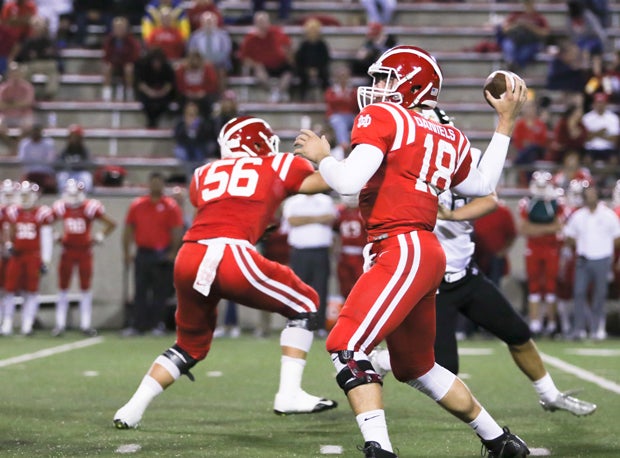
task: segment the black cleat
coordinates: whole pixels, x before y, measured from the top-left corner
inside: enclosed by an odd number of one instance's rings
[[[523,458],[530,454],[530,452],[525,442],[517,436],[511,433],[507,426],[503,428],[504,433],[500,436],[494,439],[486,441],[481,439],[483,446],[483,452],[486,447],[486,456],[490,458]]]
[[[398,458],[397,455],[392,452],[387,451],[381,448],[380,444],[374,441],[365,442],[363,449],[358,446],[359,450],[365,453],[365,458]]]

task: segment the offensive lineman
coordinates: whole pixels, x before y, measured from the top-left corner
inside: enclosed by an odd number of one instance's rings
[[[176,313],[177,339],[174,345],[157,357],[133,396],[113,417],[115,426],[120,429],[136,427],[150,402],[183,374],[194,380],[189,370],[208,355],[217,319],[217,303],[224,298],[253,308],[279,313],[289,319],[281,334],[280,343],[282,350],[279,392],[275,395],[274,412],[278,414],[314,413],[336,408],[337,402],[305,393],[301,386],[306,357],[313,340],[313,332],[317,327],[318,294],[298,278],[290,268],[266,259],[255,250],[254,246],[272,220],[275,210],[287,196],[297,193],[316,193],[329,189],[309,162],[290,153],[278,153],[279,139],[263,119],[243,116],[231,120],[222,127],[218,140],[221,148],[222,159],[197,168],[190,184],[190,200],[196,208],[196,215],[176,258],[174,276],[178,304]]]
[[[63,231],[59,241],[63,248],[58,268],[59,296],[56,306],[55,321],[55,327],[52,332],[52,336],[61,336],[65,331],[69,305],[68,296],[68,290],[74,267],[78,268],[81,295],[79,304],[80,318],[80,329],[85,335],[94,336],[98,332],[91,327],[92,317],[92,295],[91,284],[93,269],[93,256],[92,245],[101,243],[116,228],[116,223],[105,211],[103,204],[98,200],[86,198],[84,183],[69,178],[66,182],[62,197],[53,204],[53,209],[56,219],[63,220]],[[103,225],[103,229],[91,236],[92,222],[98,219]]]

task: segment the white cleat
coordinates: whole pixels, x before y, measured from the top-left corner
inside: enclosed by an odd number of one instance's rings
[[[553,412],[559,410],[567,411],[577,416],[586,416],[594,413],[597,408],[597,404],[590,403],[571,396],[570,396],[568,391],[564,393],[560,393],[554,402],[550,402],[540,401],[542,408],[547,411]]]
[[[115,413],[113,422],[115,427],[118,429],[129,429],[138,427],[142,417],[143,412],[139,412],[129,406],[129,404],[127,404],[122,407]]]
[[[279,393],[276,394],[274,405],[274,413],[281,415],[316,413],[336,408],[338,404],[336,401],[311,395],[302,390],[300,390],[295,396],[286,395],[286,396]]]

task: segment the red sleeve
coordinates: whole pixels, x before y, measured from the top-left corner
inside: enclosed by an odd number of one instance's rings
[[[252,59],[251,52],[252,34],[247,34],[243,39],[239,49],[238,51],[238,55],[240,59]]]
[[[502,211],[503,215],[502,220],[504,225],[505,231],[505,235],[509,238],[515,238],[517,234],[516,225],[512,213],[508,207],[500,204],[501,205],[497,208]]]
[[[304,158],[299,156],[295,156],[290,153],[280,153],[290,155],[292,159],[289,170],[283,180],[285,187],[289,194],[294,194],[298,192],[304,180],[314,172],[314,165]],[[281,161],[285,163],[285,160]]]
[[[199,187],[197,181],[197,173],[193,173],[191,181],[189,187],[189,199],[191,204],[196,208],[198,207],[198,197]],[[202,173],[208,169],[209,165],[207,166],[201,169],[200,169]]]
[[[175,74],[175,78],[176,88],[179,93],[183,94],[185,93],[187,89],[184,75],[185,75],[185,67],[182,65],[176,69]]]
[[[517,150],[521,150],[523,147],[524,128],[525,126],[523,121],[524,120],[520,119],[516,121],[511,141],[514,146]]]
[[[141,52],[141,45],[140,41],[133,36],[129,35],[128,47],[130,48],[129,57],[130,61],[133,62],[137,61],[139,59]]]
[[[472,167],[472,159],[470,150],[468,150],[464,159],[457,169],[453,175],[450,186],[452,187],[456,186],[466,179],[469,174]]]
[[[372,104],[365,107],[357,116],[354,122],[351,137],[351,143],[352,147],[359,144],[367,144],[372,145],[378,148],[385,154],[390,150],[394,140],[395,126],[395,122],[391,113],[377,104]]]
[[[139,197],[132,202],[128,211],[125,219],[125,223],[128,225],[132,225],[132,226],[136,224],[136,207],[139,201]]]
[[[275,28],[277,35],[277,40],[280,45],[284,48],[287,48],[291,46],[291,40],[289,36],[279,27]]]

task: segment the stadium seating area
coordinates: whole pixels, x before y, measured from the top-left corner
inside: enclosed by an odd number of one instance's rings
[[[483,146],[493,128],[493,113],[482,98],[481,87],[485,76],[502,65],[499,52],[480,53],[471,51],[479,43],[494,39],[493,24],[501,17],[518,8],[519,2],[477,2],[400,2],[395,14],[394,25],[387,28],[388,32],[397,36],[400,43],[412,43],[431,50],[442,66],[446,78],[441,98],[443,106],[477,146]],[[58,147],[65,142],[68,124],[79,122],[84,128],[86,142],[95,158],[95,164],[116,164],[128,168],[127,186],[143,183],[146,172],[155,167],[169,173],[178,171],[179,167],[172,153],[171,118],[164,121],[160,129],[145,129],[138,102],[104,102],[100,101],[102,78],[100,70],[101,51],[97,49],[65,49],[62,53],[64,68],[59,95],[54,101],[40,102],[38,106],[42,119],[49,121],[45,133],[55,139]],[[228,85],[239,94],[242,112],[262,116],[269,121],[283,139],[283,149],[288,149],[300,125],[302,116],[309,115],[314,123],[324,123],[324,103],[269,103],[261,92],[252,90],[253,81],[251,77],[232,76]],[[336,62],[348,59],[360,44],[365,34],[365,12],[359,2],[342,2],[337,11],[332,11],[332,4],[322,1],[299,0],[294,2],[293,18],[300,18],[311,13],[327,11],[344,25],[324,27],[323,31]],[[538,8],[548,19],[555,31],[562,31],[566,12],[564,2],[540,2]],[[523,75],[531,88],[540,89],[544,82],[549,56],[543,53]],[[223,14],[233,16],[243,14],[245,3],[234,0],[228,0],[218,3]],[[612,5],[614,17],[609,31],[615,42],[620,42],[619,5]],[[0,163],[18,173],[16,159],[5,149],[0,151]],[[234,40],[238,42],[251,26],[227,26]],[[296,43],[300,40],[303,28],[297,25],[285,25],[285,30]],[[45,81],[45,75],[36,75],[34,82],[39,85]],[[275,14],[276,4],[267,2],[267,7]],[[553,108],[557,114],[562,109],[561,100]],[[93,25],[93,32],[104,33]]]

